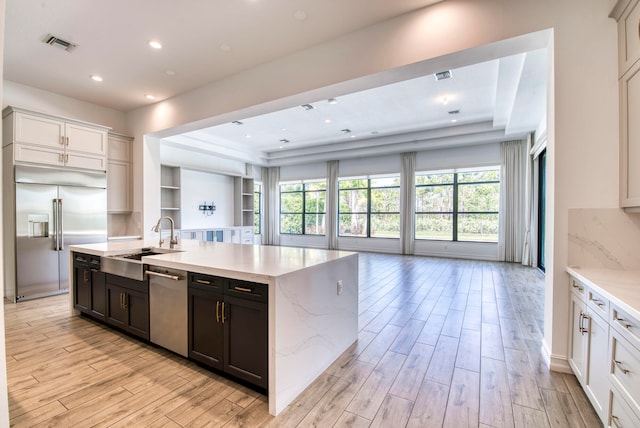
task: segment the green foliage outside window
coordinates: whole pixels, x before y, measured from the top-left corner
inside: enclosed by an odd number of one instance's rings
[[[280,233],[287,234],[325,235],[325,223],[326,181],[315,181],[313,182],[280,183]]]
[[[496,169],[454,173],[430,174],[416,174],[416,202],[415,225],[415,239],[498,242],[498,219],[500,184],[500,170]]]
[[[339,180],[339,236],[370,237],[399,238],[400,229],[400,176],[391,176],[393,177],[354,178]]]

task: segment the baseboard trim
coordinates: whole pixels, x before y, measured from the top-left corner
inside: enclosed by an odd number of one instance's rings
[[[545,342],[543,340],[541,347],[541,351],[543,355],[544,361],[547,366],[551,371],[563,373],[568,373],[572,374],[573,372],[569,364],[566,356],[562,356],[556,355],[551,354],[548,349]]]

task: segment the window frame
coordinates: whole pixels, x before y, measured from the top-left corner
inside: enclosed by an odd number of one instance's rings
[[[278,183],[279,197],[279,233],[282,235],[305,236],[326,236],[326,230],[322,233],[306,233],[306,222],[307,216],[323,215],[326,220],[327,180],[325,179],[310,179],[308,180],[303,180],[283,181]],[[299,193],[302,195],[301,212],[282,212],[282,193],[287,194],[294,194]],[[282,229],[282,215],[301,215],[301,233],[283,232]],[[324,192],[324,211],[319,212],[306,210],[307,193],[316,193],[319,192]],[[282,185],[294,185],[299,183],[302,187],[301,190],[282,191]],[[320,183],[324,184],[324,189],[318,190],[319,189],[308,190],[307,185],[315,184]],[[323,220],[323,223],[326,227],[326,223]]]
[[[337,223],[337,236],[341,238],[363,238],[386,239],[400,239],[400,223],[401,209],[400,202],[401,184],[400,182],[401,178],[400,174],[382,174],[380,175],[354,176],[352,177],[339,177],[337,188],[338,192]],[[398,211],[378,211],[372,212],[372,197],[371,199],[372,190],[378,190],[381,189],[398,189]],[[371,219],[372,215],[398,215],[398,236],[371,236]],[[367,199],[366,212],[345,212],[341,210],[341,192],[346,191],[355,191],[360,191],[365,190]],[[341,215],[366,215],[366,235],[347,235],[341,234]],[[398,178],[398,185],[388,186],[371,186],[372,180],[383,179],[386,178]],[[359,187],[341,188],[341,182],[352,180],[366,180],[366,187]]]
[[[261,182],[254,181],[254,187],[253,191],[254,195],[254,235],[260,235],[262,230],[262,195],[263,195]]]
[[[460,211],[459,207],[460,191],[461,187],[473,185],[494,184],[499,184],[499,193],[501,190],[501,177],[496,180],[487,180],[467,182],[459,182],[459,174],[489,171],[498,171],[499,175],[502,172],[500,166],[489,166],[489,167],[457,169],[451,170],[425,171],[419,171],[414,174],[417,183],[417,176],[453,174],[453,179],[451,182],[442,184],[414,184],[414,197],[417,198],[419,188],[438,187],[452,187],[452,211],[418,211],[417,202],[414,212],[414,229],[413,233],[415,241],[431,241],[464,242],[498,243],[498,239],[494,240],[463,240],[459,239],[459,219],[460,215],[497,215],[499,222],[500,211],[468,211]],[[417,215],[429,215],[436,214],[451,215],[452,229],[452,234],[451,239],[418,238],[416,233],[417,219]]]

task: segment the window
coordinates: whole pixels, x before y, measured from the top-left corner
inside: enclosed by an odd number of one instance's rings
[[[254,234],[261,234],[261,218],[262,196],[262,184],[255,181],[254,186]]]
[[[488,169],[469,171],[422,173],[416,174],[416,201],[415,224],[415,239],[498,242],[498,215],[500,184],[500,172],[498,166]]]
[[[399,238],[400,230],[400,178],[398,174],[394,176],[357,178],[347,178],[339,180],[339,236],[366,237],[393,238]]]
[[[280,183],[280,234],[325,235],[325,215],[326,181],[303,181],[301,182]]]

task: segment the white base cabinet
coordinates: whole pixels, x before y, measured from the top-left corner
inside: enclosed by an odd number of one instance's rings
[[[571,294],[570,307],[569,364],[605,427],[640,427],[640,321],[627,313],[616,304],[613,297],[597,287],[592,287],[572,275],[570,281]]]

